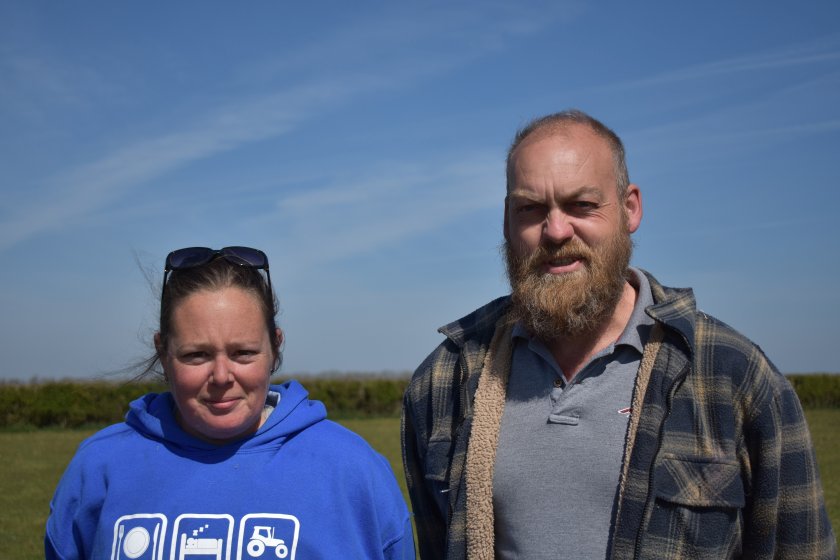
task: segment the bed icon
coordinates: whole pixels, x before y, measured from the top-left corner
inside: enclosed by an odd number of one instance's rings
[[[182,533],[180,539],[179,552],[178,556],[181,560],[189,555],[214,555],[217,560],[222,560],[223,550],[223,539],[187,537],[186,533]]]
[[[188,558],[198,560],[230,560],[234,521],[231,515],[225,514],[205,514],[192,513],[180,515],[175,521],[171,541],[170,560],[184,560]]]

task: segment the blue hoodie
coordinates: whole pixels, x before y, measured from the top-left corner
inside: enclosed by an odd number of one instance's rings
[[[220,447],[201,441],[184,432],[175,421],[173,399],[169,393],[148,394],[132,403],[125,422],[108,427],[83,442],[63,475],[53,498],[45,536],[46,558],[89,558],[118,560],[247,559],[414,559],[414,545],[409,515],[388,462],[357,435],[328,420],[322,402],[308,400],[308,393],[297,381],[270,387],[269,400],[277,399],[275,409],[255,435]]]

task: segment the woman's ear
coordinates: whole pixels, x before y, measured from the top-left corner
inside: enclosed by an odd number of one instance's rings
[[[154,336],[154,344],[159,362],[163,371],[164,382],[169,382],[169,378],[164,364],[165,348],[160,335],[160,332],[156,332]]]
[[[163,357],[164,351],[163,345],[161,339],[160,332],[156,332],[154,335],[154,344],[158,357],[161,358]]]
[[[279,370],[282,363],[282,352],[281,347],[284,340],[284,335],[282,330],[278,327],[275,331],[275,336],[272,342],[272,348],[274,355],[274,362],[270,371],[270,375]]]

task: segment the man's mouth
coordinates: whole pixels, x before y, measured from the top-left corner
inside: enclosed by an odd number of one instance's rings
[[[585,260],[578,254],[573,256],[567,256],[544,259],[539,268],[541,273],[546,274],[554,274],[554,275],[571,273],[582,269],[585,264]]]
[[[563,257],[551,259],[547,259],[545,262],[550,266],[562,267],[570,265],[582,259],[578,256],[567,256]]]

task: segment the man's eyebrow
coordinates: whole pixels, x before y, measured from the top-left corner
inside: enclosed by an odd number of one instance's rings
[[[528,200],[529,201],[539,202],[542,200],[541,197],[536,196],[526,191],[519,191],[515,190],[508,193],[507,198],[510,199]]]
[[[583,196],[592,196],[600,200],[604,199],[604,194],[603,190],[595,186],[589,185],[585,185],[573,190],[563,197],[567,199],[572,199]],[[528,191],[516,190],[516,189],[507,194],[507,199],[514,199],[527,200],[537,202],[541,202],[543,198]]]
[[[590,195],[595,197],[601,200],[604,196],[603,190],[595,186],[590,185],[586,185],[580,187],[569,194],[569,198],[573,198],[581,196]]]

